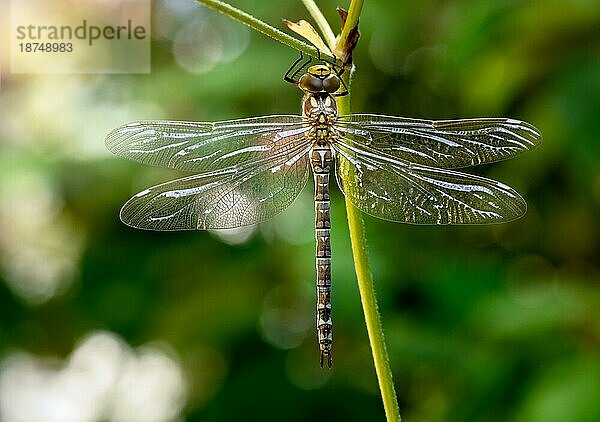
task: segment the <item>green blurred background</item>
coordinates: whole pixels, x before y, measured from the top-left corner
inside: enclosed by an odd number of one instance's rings
[[[133,193],[178,174],[112,157],[104,148],[105,133],[124,122],[139,119],[220,120],[270,114],[299,113],[300,92],[281,78],[298,53],[188,0],[153,1],[152,73],[147,75],[12,75],[3,70],[0,100],[0,419],[8,421],[182,420],[197,421],[237,421],[380,420],[384,418],[357,290],[342,195],[336,188],[332,198],[334,369],[320,370],[314,328],[314,254],[311,186],[285,213],[259,227],[225,233],[157,233],[132,230],[118,221],[118,209]],[[565,422],[600,421],[600,3],[596,0],[486,1],[426,1],[366,0],[360,23],[362,36],[354,55],[353,111],[428,118],[503,116],[531,121],[545,136],[540,148],[516,159],[472,170],[514,186],[529,202],[528,214],[514,224],[476,227],[418,227],[365,218],[370,255],[401,411],[406,421],[492,421]],[[281,19],[310,19],[299,1],[237,1],[231,3],[282,29]],[[333,27],[338,28],[337,0],[318,1]]]

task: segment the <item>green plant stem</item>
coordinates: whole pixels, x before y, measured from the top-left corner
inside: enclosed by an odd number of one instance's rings
[[[346,204],[352,248],[360,295],[377,377],[387,421],[400,421],[401,419],[388,355],[372,277],[368,260],[364,224],[360,211],[352,205],[346,197]]]
[[[362,10],[364,0],[352,0],[349,8],[347,17],[341,33],[334,53],[337,56],[342,57],[343,55],[342,50],[346,44],[349,35],[352,29],[358,25],[360,14]]]
[[[313,0],[301,0],[309,12],[319,28],[325,38],[325,42],[329,48],[333,51],[335,47],[335,36],[329,24],[324,16],[321,11]]]
[[[392,373],[387,352],[382,325],[377,303],[372,275],[368,258],[367,248],[363,218],[360,210],[355,207],[346,195],[345,200],[354,263],[366,325],[377,377],[387,421],[400,421],[401,417],[393,381]],[[338,110],[341,115],[350,114],[349,101],[346,95],[338,101]],[[345,82],[349,85],[349,79]]]
[[[218,11],[278,41],[283,44],[318,59],[319,52],[316,48],[289,35],[249,14],[226,3],[218,0],[195,0],[200,4]],[[334,62],[335,58],[326,52],[320,52],[321,57],[326,58]]]
[[[345,199],[354,263],[365,320],[379,386],[384,406],[387,421],[400,421],[401,418],[393,381],[392,373],[387,352],[382,325],[377,303],[373,280],[368,257],[364,223],[361,212],[354,206],[346,195]],[[345,45],[345,40],[353,27],[356,26],[363,2],[362,0],[352,0],[347,19],[337,46],[338,50]],[[350,95],[338,98],[338,111],[340,115],[350,114]],[[351,82],[349,72],[344,75],[346,84],[349,90]]]

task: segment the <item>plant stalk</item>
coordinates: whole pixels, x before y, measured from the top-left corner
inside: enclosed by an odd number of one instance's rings
[[[353,257],[364,316],[377,377],[386,416],[388,422],[401,420],[392,374],[384,337],[383,329],[377,303],[373,280],[369,262],[367,248],[363,218],[360,210],[355,207],[346,195],[345,200]],[[338,110],[340,115],[349,114],[349,101],[343,96],[344,101],[338,101]],[[349,77],[345,84],[349,85]]]
[[[335,36],[329,24],[324,16],[321,11],[313,0],[301,0],[309,12],[319,28],[321,32],[325,38],[325,42],[329,48],[333,51],[335,47]]]
[[[358,25],[360,14],[362,10],[364,0],[352,0],[349,8],[347,17],[334,52],[335,56],[343,57],[344,55],[342,52],[345,45],[352,29]]]
[[[361,212],[350,201],[347,195],[345,201],[354,263],[366,325],[377,377],[387,421],[399,422],[401,418],[396,394],[379,311],[368,256],[364,224]],[[342,49],[352,28],[357,25],[359,16],[363,5],[363,0],[352,0],[344,27],[336,49]],[[340,115],[350,114],[350,95],[338,98],[338,111]],[[350,92],[351,76],[349,71],[343,77]]]

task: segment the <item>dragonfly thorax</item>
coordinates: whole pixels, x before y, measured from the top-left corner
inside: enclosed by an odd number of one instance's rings
[[[335,132],[334,125],[337,119],[337,108],[335,100],[329,93],[307,93],[303,100],[303,115],[307,118],[310,128],[305,136],[314,143],[322,145],[329,143],[335,136]]]

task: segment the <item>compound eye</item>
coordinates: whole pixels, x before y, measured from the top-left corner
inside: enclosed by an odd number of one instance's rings
[[[326,92],[330,93],[334,93],[335,92],[339,89],[340,85],[340,80],[338,76],[334,74],[331,74],[323,80],[323,88]]]
[[[307,73],[302,76],[299,81],[299,86],[302,90],[314,93],[315,92],[319,92],[323,90],[323,81],[317,77]]]

